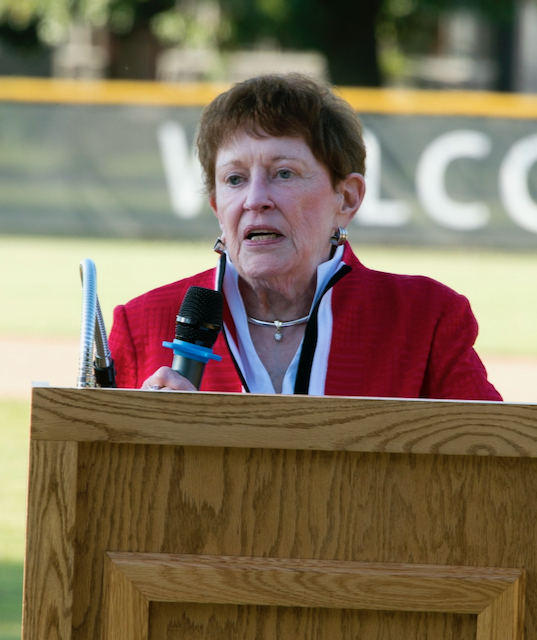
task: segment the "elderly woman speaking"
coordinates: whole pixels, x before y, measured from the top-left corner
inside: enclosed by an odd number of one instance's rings
[[[221,255],[219,267],[149,292],[115,309],[110,345],[117,369],[118,387],[194,390],[192,383],[170,367],[171,353],[161,343],[173,336],[176,314],[190,285],[221,290],[224,298],[224,324],[214,348],[223,360],[207,364],[200,389],[209,391],[423,398],[501,400],[473,347],[478,327],[466,298],[426,277],[389,274],[368,269],[355,256],[347,240],[346,229],[364,200],[365,151],[360,122],[351,107],[324,85],[306,77],[292,74],[284,76],[262,76],[239,83],[218,97],[203,111],[197,141],[210,204],[223,232],[216,245]]]

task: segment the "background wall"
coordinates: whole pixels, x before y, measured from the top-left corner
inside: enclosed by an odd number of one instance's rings
[[[67,81],[0,78],[0,132],[0,233],[139,238],[181,238],[196,239],[214,237],[218,228],[203,193],[200,168],[192,145],[201,109],[223,86],[140,83],[75,83]],[[351,236],[367,243],[537,248],[537,97],[483,93],[397,92],[385,89],[341,89],[342,94],[358,112],[364,125],[368,151],[366,199],[352,226]]]

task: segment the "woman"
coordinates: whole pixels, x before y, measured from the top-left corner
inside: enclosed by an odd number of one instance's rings
[[[271,393],[500,400],[473,348],[478,326],[465,298],[429,278],[389,274],[369,270],[358,261],[346,240],[346,229],[364,198],[365,151],[360,123],[350,106],[322,84],[294,73],[286,76],[263,76],[240,83],[215,99],[202,114],[198,137],[198,151],[204,171],[209,201],[223,231],[216,247],[223,254],[218,268],[157,289],[115,309],[110,345],[117,369],[118,386],[149,389],[195,390],[191,383],[170,368],[171,352],[160,345],[173,337],[176,315],[186,290],[192,285],[223,290],[224,297],[224,327],[213,349],[223,360],[207,364],[200,390]]]

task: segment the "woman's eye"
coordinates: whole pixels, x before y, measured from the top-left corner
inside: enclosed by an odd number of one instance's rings
[[[240,184],[242,180],[242,177],[238,175],[232,175],[227,178],[227,183],[231,185],[232,186],[236,186]]]
[[[291,178],[292,174],[292,172],[288,169],[280,169],[279,171],[278,169],[277,175],[278,177],[283,179],[287,179]]]

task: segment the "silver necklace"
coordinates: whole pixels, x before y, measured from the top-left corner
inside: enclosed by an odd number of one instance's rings
[[[281,329],[285,327],[293,326],[307,322],[310,316],[309,314],[306,316],[295,320],[282,322],[278,320],[272,321],[264,321],[256,319],[252,317],[248,317],[248,322],[260,326],[274,326],[276,329],[274,336],[275,341],[281,341],[282,337]]]

